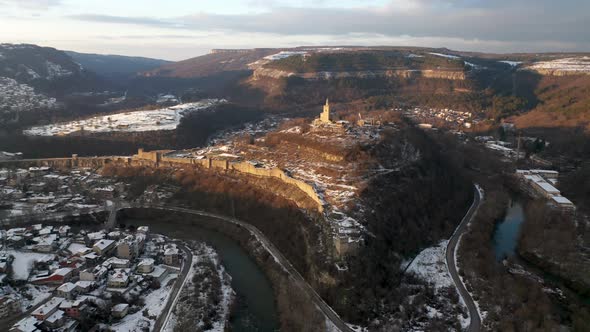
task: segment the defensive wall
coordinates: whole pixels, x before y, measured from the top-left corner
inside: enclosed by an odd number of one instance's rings
[[[295,179],[289,176],[283,171],[277,168],[270,169],[257,167],[250,163],[245,161],[235,162],[225,159],[204,158],[200,159],[194,158],[179,158],[167,157],[166,155],[170,150],[153,151],[147,152],[140,148],[137,154],[133,156],[133,164],[149,165],[166,166],[192,165],[210,169],[231,170],[260,177],[270,177],[278,179],[284,183],[294,186],[302,191],[317,204],[318,211],[322,213],[324,210],[323,203],[313,186],[303,181]]]
[[[129,157],[111,156],[105,157],[79,157],[76,155],[72,155],[72,157],[66,158],[27,159],[0,161],[0,167],[9,168],[17,167],[21,168],[38,167],[66,168],[79,167],[97,168],[113,162],[130,164],[133,158]]]
[[[202,167],[206,169],[215,169],[228,171],[232,170],[238,172],[260,177],[268,177],[275,178],[289,185],[295,186],[302,191],[311,199],[316,203],[319,212],[323,214],[324,208],[323,203],[313,186],[303,181],[295,179],[289,176],[283,171],[277,168],[268,169],[257,167],[246,161],[235,162],[224,159],[204,158],[200,159],[194,158],[175,158],[166,156],[171,150],[146,151],[139,149],[137,154],[132,156],[80,157],[76,155],[66,158],[27,159],[4,161],[0,161],[0,167],[7,168],[18,168],[41,167],[64,168],[83,167],[98,168],[111,163],[163,167],[176,167],[184,165],[189,165]]]

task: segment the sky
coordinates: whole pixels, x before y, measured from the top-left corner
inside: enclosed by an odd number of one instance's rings
[[[151,57],[176,61],[208,53],[211,48],[233,48],[355,45],[362,46],[417,46],[446,47],[458,50],[505,53],[522,52],[590,51],[590,1],[586,0],[338,0],[204,0],[0,0],[0,43],[28,43],[88,53],[115,54]]]

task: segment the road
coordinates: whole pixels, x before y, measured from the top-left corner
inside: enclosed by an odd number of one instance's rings
[[[482,202],[482,196],[480,191],[475,185],[474,194],[474,200],[470,208],[448,242],[446,253],[446,258],[448,269],[454,283],[469,311],[470,323],[469,327],[467,329],[468,332],[477,332],[481,330],[481,318],[475,303],[459,276],[456,265],[455,258],[455,251],[462,236],[468,229],[468,225],[475,215]]]
[[[12,326],[28,316],[34,311],[38,308],[40,307],[50,300],[53,296],[54,295],[51,295],[44,300],[40,302],[34,306],[19,314],[13,315],[2,320],[0,320],[0,331],[9,331],[9,330]]]
[[[158,206],[149,205],[144,208],[152,208],[162,210],[173,211],[196,215],[209,217],[238,225],[244,228],[254,235],[260,242],[276,259],[281,265],[290,275],[302,291],[304,291],[314,303],[334,325],[342,332],[354,332],[338,315],[315,291],[284,256],[280,252],[262,232],[252,225],[248,223],[232,218],[207,212],[176,207]]]
[[[185,284],[187,279],[188,273],[193,263],[193,255],[191,251],[179,241],[174,241],[180,249],[184,251],[186,257],[183,263],[182,269],[175,283],[168,300],[166,305],[163,309],[161,313],[155,322],[153,331],[158,332],[162,330],[166,325],[172,311],[177,302],[180,292],[180,291]]]

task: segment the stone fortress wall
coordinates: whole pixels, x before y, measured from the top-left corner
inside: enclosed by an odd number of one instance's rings
[[[0,167],[9,168],[18,167],[22,168],[35,167],[69,168],[78,167],[99,168],[111,163],[130,165],[173,167],[185,165],[191,165],[211,169],[230,171],[232,170],[238,172],[260,177],[271,177],[279,180],[286,184],[296,187],[302,191],[317,204],[317,210],[321,213],[325,212],[323,202],[313,186],[303,181],[295,179],[286,174],[283,170],[276,168],[269,169],[257,167],[246,161],[235,162],[224,159],[202,158],[204,159],[190,158],[172,158],[165,155],[173,150],[146,151],[139,149],[137,154],[130,157],[124,156],[90,157],[79,157],[76,155],[66,158],[28,159],[4,161],[0,161]]]
[[[162,166],[194,165],[210,169],[231,170],[260,177],[270,177],[278,179],[285,183],[296,187],[302,191],[317,204],[317,208],[320,213],[323,213],[324,209],[323,203],[313,186],[303,181],[292,178],[283,171],[277,168],[268,169],[257,167],[246,161],[235,162],[224,159],[219,159],[205,158],[201,159],[191,158],[174,158],[165,156],[172,150],[164,150],[147,152],[140,148],[137,154],[132,157],[134,164],[155,164]]]

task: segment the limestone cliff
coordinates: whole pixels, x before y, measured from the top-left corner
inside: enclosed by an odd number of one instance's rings
[[[410,78],[417,77],[434,78],[454,80],[466,80],[466,74],[464,71],[449,69],[424,70],[404,69],[395,69],[364,71],[352,71],[332,72],[326,71],[320,72],[298,73],[275,69],[262,67],[255,70],[252,76],[253,80],[268,78],[275,79],[290,77],[296,77],[308,80],[325,80],[351,78],[367,79],[384,77],[389,78]]]

